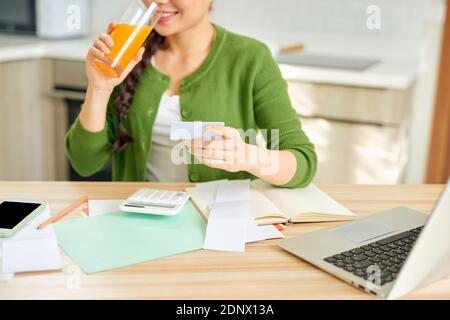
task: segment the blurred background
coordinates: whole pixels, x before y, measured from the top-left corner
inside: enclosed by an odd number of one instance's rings
[[[232,31],[254,37],[266,43],[272,51],[289,86],[289,95],[306,132],[314,142],[319,156],[319,167],[315,183],[397,184],[402,183],[443,183],[450,174],[450,30],[446,21],[446,0],[281,0],[277,1],[243,0],[216,0],[211,19]],[[130,0],[0,0],[0,180],[85,180],[73,171],[64,154],[64,135],[80,110],[87,84],[84,73],[84,57],[94,38],[105,29],[110,20],[119,20]],[[86,180],[109,180],[111,176],[110,167]]]

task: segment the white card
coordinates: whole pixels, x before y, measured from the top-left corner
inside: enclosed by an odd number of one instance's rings
[[[55,239],[51,238],[47,238],[45,239],[28,240],[6,241],[3,245],[3,254],[4,252],[3,266],[2,270],[6,273],[54,270],[62,269],[62,265],[58,246]]]
[[[88,203],[89,212],[89,216],[94,216],[113,212],[117,212],[120,211],[120,204],[125,200],[109,199],[107,200],[89,200]]]

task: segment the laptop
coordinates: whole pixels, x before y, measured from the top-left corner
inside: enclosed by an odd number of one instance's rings
[[[396,299],[418,288],[450,275],[450,178],[447,184],[430,216],[406,207],[398,207],[385,211],[335,227],[328,228],[289,239],[283,240],[278,243],[280,247],[354,286],[383,299]]]

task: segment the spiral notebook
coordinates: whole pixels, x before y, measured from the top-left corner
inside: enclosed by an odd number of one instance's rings
[[[343,221],[355,219],[355,215],[315,185],[311,184],[304,188],[291,189],[274,187],[268,183],[261,180],[255,180],[251,182],[251,213],[253,217],[259,225],[286,223],[318,222],[335,221]],[[215,191],[215,184],[208,183],[207,188],[202,188],[200,183],[194,188],[185,189],[191,194],[191,200],[203,215],[207,218],[209,214],[209,203]]]

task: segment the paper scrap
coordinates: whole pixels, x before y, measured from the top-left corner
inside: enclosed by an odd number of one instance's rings
[[[215,202],[218,203],[224,203],[240,201],[250,201],[250,180],[229,180],[219,184],[218,187]]]
[[[48,208],[30,222],[20,231],[10,238],[3,240],[2,273],[11,273],[50,270],[57,270],[62,269],[62,262],[54,230],[53,225],[48,226],[42,230],[38,230],[37,226],[42,222],[50,217],[50,212]]]
[[[124,201],[125,200],[119,199],[107,199],[103,200],[89,200],[88,203],[88,209],[89,207],[88,214],[90,216],[94,216],[108,213],[120,211],[120,203]]]
[[[247,234],[246,242],[248,243],[260,241],[265,240],[280,238],[284,238],[284,235],[273,225],[267,225],[259,226],[253,218],[250,218],[248,223]]]
[[[250,185],[250,180],[221,180],[197,184],[199,195],[210,210],[208,217],[208,223],[204,245],[204,249],[228,251],[245,252],[245,243],[255,242],[269,239],[282,238],[285,236],[273,225],[259,226],[250,213],[251,208]]]
[[[216,196],[219,185],[229,180],[215,180],[217,181],[212,181],[208,182],[198,183],[196,187],[203,202],[207,207],[209,210],[216,201]]]
[[[247,233],[246,242],[248,243],[266,240],[263,230],[258,226],[255,220],[256,219],[251,218],[248,220],[247,229]]]
[[[238,181],[224,181],[220,182],[217,188],[215,199],[208,217],[208,222],[203,249],[241,252],[245,252],[245,244],[247,241],[247,234],[250,215],[250,180],[240,180]]]
[[[0,282],[7,282],[13,279],[14,275],[14,273],[6,273],[2,271],[3,265],[2,261],[3,257],[2,244],[2,239],[0,239]]]
[[[12,280],[14,276],[14,273],[0,273],[0,282],[8,282]]]
[[[47,238],[49,239],[28,240],[8,241],[4,243],[3,248],[5,258],[3,261],[3,272],[9,273],[18,272],[40,271],[51,270],[57,270],[62,268],[61,260],[58,247],[54,238]]]
[[[209,216],[203,249],[226,251],[243,252],[245,251],[245,247],[247,232],[247,227],[245,214],[249,208],[245,204],[240,208],[233,206],[216,208],[212,209]],[[233,207],[234,212],[230,212],[230,207]]]
[[[266,240],[272,239],[283,238],[285,238],[284,237],[283,233],[278,230],[274,225],[264,225],[262,226],[258,226],[262,231]]]

